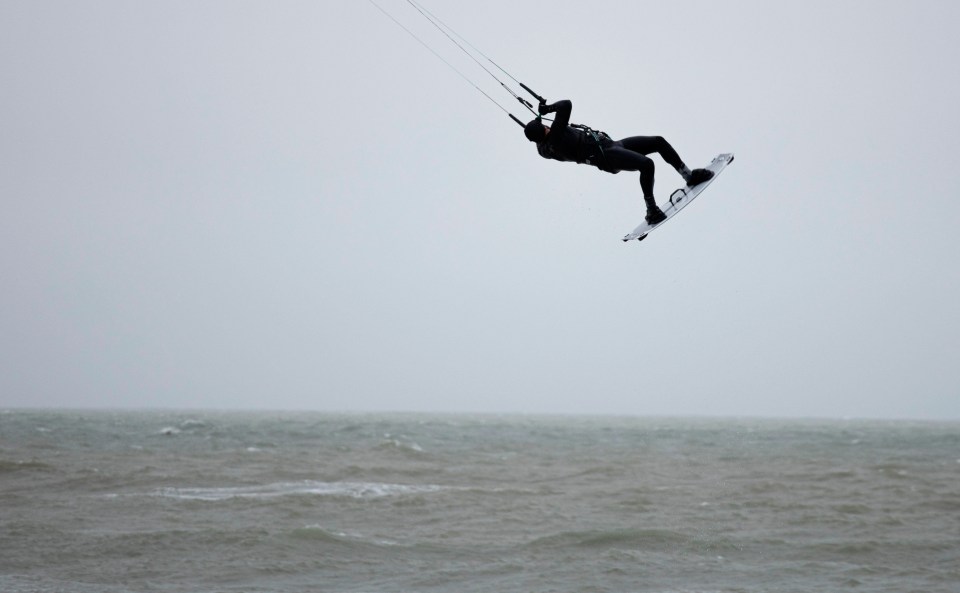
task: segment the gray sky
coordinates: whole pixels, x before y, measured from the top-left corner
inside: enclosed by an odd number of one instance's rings
[[[960,41],[955,31],[960,5],[954,2],[828,1],[529,2],[428,0],[427,7],[517,77],[551,99],[573,99],[573,119],[614,135],[664,134],[691,166],[705,165],[717,152],[736,152],[737,159],[697,202],[641,244],[620,241],[643,217],[637,176],[542,160],[507,116],[367,2],[3,1],[0,13],[0,406],[288,408],[303,409],[960,418],[960,182],[954,173],[960,149]],[[377,0],[516,114],[520,106],[401,0]],[[659,201],[682,182],[657,158]]]

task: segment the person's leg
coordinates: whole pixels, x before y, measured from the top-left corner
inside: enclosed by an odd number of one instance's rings
[[[618,143],[628,150],[646,155],[657,153],[666,162],[680,172],[686,169],[686,166],[674,148],[661,136],[635,136],[621,139]]]
[[[603,153],[605,166],[612,169],[640,172],[640,183],[645,198],[653,196],[655,164],[650,158],[639,152],[627,149],[617,143],[604,149]]]
[[[695,169],[691,171],[679,156],[675,149],[661,136],[636,136],[620,140],[618,144],[629,150],[647,155],[657,153],[669,164],[674,167],[687,183],[688,186],[693,186],[711,179],[714,175],[712,171],[705,169]]]
[[[617,142],[603,150],[605,168],[617,170],[640,171],[640,182],[644,200],[647,208],[647,222],[659,222],[666,217],[656,204],[654,193],[654,180],[655,166],[653,160],[641,153],[626,149]]]

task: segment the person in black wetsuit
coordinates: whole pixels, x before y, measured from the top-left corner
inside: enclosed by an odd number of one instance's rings
[[[617,173],[621,171],[639,171],[641,188],[647,209],[646,221],[651,224],[662,222],[666,217],[656,203],[654,196],[654,162],[647,155],[657,153],[681,175],[690,187],[713,178],[713,172],[706,169],[689,169],[671,145],[662,136],[635,136],[613,141],[608,134],[582,126],[569,124],[573,103],[566,99],[550,104],[541,103],[538,110],[541,115],[556,113],[554,120],[549,127],[545,126],[539,117],[526,124],[524,131],[528,140],[536,143],[539,154],[544,158],[588,164],[610,173]]]

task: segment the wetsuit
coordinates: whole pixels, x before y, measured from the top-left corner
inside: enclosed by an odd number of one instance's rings
[[[595,166],[604,171],[615,173],[622,171],[640,171],[642,191],[645,197],[653,197],[655,163],[646,155],[657,153],[669,164],[679,171],[686,166],[672,146],[662,136],[634,136],[615,141],[608,135],[582,126],[570,126],[569,121],[573,103],[568,100],[561,100],[541,108],[541,113],[557,113],[545,139],[537,144],[538,153],[545,158],[561,161],[570,161]]]

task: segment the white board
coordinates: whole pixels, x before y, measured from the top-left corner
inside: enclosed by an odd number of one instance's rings
[[[645,222],[636,227],[632,232],[623,237],[623,241],[642,240],[653,230],[668,221],[697,197],[715,180],[727,165],[733,162],[735,155],[726,153],[717,156],[706,168],[713,172],[714,176],[709,180],[693,187],[685,187],[674,191],[666,205],[661,205],[661,209],[667,218],[662,221],[652,225]]]

